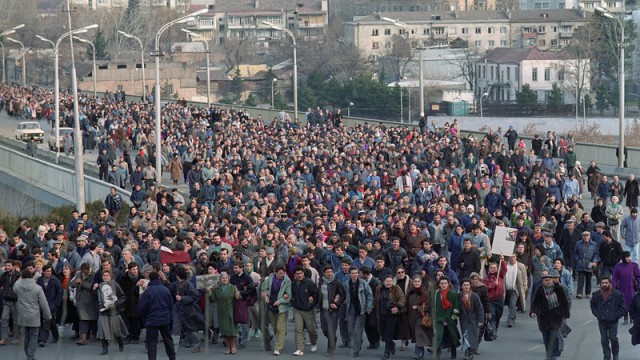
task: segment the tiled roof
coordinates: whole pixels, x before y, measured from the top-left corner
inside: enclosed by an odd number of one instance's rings
[[[210,0],[192,0],[189,8],[189,12],[197,11],[205,6],[213,5],[213,10],[210,10],[209,13],[224,13],[238,11],[267,10],[276,11],[293,11],[298,8],[297,4],[302,4],[302,8],[312,8],[321,9],[321,0],[297,0],[293,1],[289,0],[220,0],[216,1]]]
[[[574,58],[564,51],[543,51],[536,48],[526,48],[522,49],[512,48],[496,48],[492,50],[490,50],[477,62],[482,62],[486,61],[491,63],[504,64],[518,64],[525,60],[566,60]]]

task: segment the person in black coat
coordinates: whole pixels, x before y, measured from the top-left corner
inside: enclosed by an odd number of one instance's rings
[[[619,348],[619,342],[617,336],[619,319],[625,315],[626,311],[624,296],[620,291],[613,289],[610,278],[604,277],[600,279],[600,289],[594,293],[590,303],[592,314],[597,318],[600,333],[604,359],[611,359],[612,355],[614,360],[618,360]]]
[[[52,317],[48,320],[43,320],[38,336],[38,343],[41,348],[47,342],[50,332],[53,338],[53,343],[57,343],[59,338],[59,331],[55,320],[57,310],[62,303],[63,297],[63,289],[60,280],[53,275],[53,270],[52,265],[48,264],[43,267],[42,274],[36,282],[43,289]]]
[[[459,279],[469,278],[472,273],[480,273],[481,269],[481,264],[480,257],[478,251],[472,248],[471,239],[469,238],[465,238],[463,244],[463,251],[458,255],[457,262],[455,266],[455,270],[457,275]]]
[[[564,290],[559,284],[555,284],[551,275],[544,275],[542,278],[542,285],[535,289],[529,315],[530,317],[538,319],[538,327],[543,337],[543,341],[545,345],[547,359],[557,358],[560,354],[558,343],[558,339],[563,320],[570,318],[570,308],[569,301]]]
[[[144,283],[143,277],[140,273],[139,265],[134,261],[128,264],[126,272],[120,275],[117,282],[121,287],[125,295],[124,311],[123,312],[125,324],[126,324],[129,334],[125,340],[125,344],[138,344],[142,326],[142,320],[138,308],[140,293],[140,288]]]
[[[159,274],[153,270],[148,276],[150,281],[148,287],[140,297],[138,305],[138,310],[144,321],[146,330],[146,340],[145,338],[148,360],[155,360],[157,355],[158,331],[162,337],[167,355],[170,360],[176,360],[176,355],[175,348],[171,337],[170,326],[172,319],[173,300],[170,290],[161,283]]]
[[[629,331],[631,334],[632,339],[631,342],[633,346],[640,344],[640,287],[632,299],[632,302],[630,308],[630,317],[633,324],[632,328]]]

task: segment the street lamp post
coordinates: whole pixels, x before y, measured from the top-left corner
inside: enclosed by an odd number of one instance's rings
[[[480,111],[481,119],[483,116],[483,99],[488,96],[489,96],[489,93],[487,92],[485,92],[481,94],[480,101]]]
[[[7,37],[6,40],[10,41],[19,45],[20,45],[22,54],[22,82],[23,86],[26,86],[26,54],[25,47],[23,43],[15,39]]]
[[[271,89],[271,108],[274,109],[274,86],[278,79],[274,77],[272,80]]]
[[[118,33],[128,38],[134,39],[135,40],[139,43],[141,50],[142,75],[142,95],[143,101],[146,101],[146,93],[145,74],[145,70],[144,49],[144,45],[139,37],[137,37],[131,34],[127,33],[123,31],[118,31]]]
[[[187,22],[194,21],[196,16],[209,12],[207,8],[205,8],[171,21],[163,25],[158,31],[155,38],[155,53],[152,55],[155,56],[155,105],[155,121],[156,163],[156,180],[158,189],[162,181],[161,128],[160,74],[160,57],[163,56],[160,47],[160,38],[163,32],[173,25]]]
[[[1,41],[0,43],[0,47],[2,47],[2,81],[3,83],[6,81],[5,70],[5,52],[4,45]]]
[[[347,117],[350,117],[350,110],[351,106],[354,106],[354,103],[352,102],[350,102],[348,106],[348,112]]]
[[[404,123],[403,114],[403,94],[404,90],[401,86],[400,88],[400,113],[401,117],[400,122],[401,124]]]
[[[291,37],[292,41],[293,51],[293,72],[294,82],[293,86],[294,96],[294,117],[293,122],[297,121],[298,115],[298,86],[297,63],[297,44],[295,36],[291,31],[285,28],[266,21],[261,22],[275,30],[282,31]]]
[[[2,47],[2,83],[6,82],[6,71],[5,52],[4,45],[1,41],[0,43],[0,47]],[[1,32],[0,33],[0,38],[1,38],[7,35],[10,35],[16,32],[16,30],[23,28],[26,24],[20,24],[8,30]]]
[[[93,86],[94,98],[98,97],[97,96],[97,76],[96,55],[96,51],[94,43],[86,39],[80,38],[76,36],[73,38],[83,43],[89,44],[90,45],[92,49],[93,59]]]
[[[603,17],[617,21],[620,27],[619,60],[619,138],[618,161],[618,167],[623,169],[625,160],[624,148],[625,146],[625,68],[624,63],[625,53],[625,49],[624,41],[625,43],[624,21],[619,17],[614,15],[604,8],[599,7],[595,7],[596,13]]]
[[[205,39],[199,39],[204,45],[206,53],[206,69],[207,75],[207,107],[210,107],[211,101],[211,92],[210,69],[210,54],[208,41]],[[200,38],[203,37],[199,34],[185,29],[180,29],[184,32],[194,37]]]
[[[39,35],[36,35],[37,38],[52,45],[54,49],[54,88],[55,134],[55,140],[56,144],[59,144],[60,111],[59,82],[59,46],[62,40],[70,34],[65,32],[58,39],[55,43]],[[86,33],[89,29],[98,28],[97,23],[83,28],[72,31],[73,35]],[[59,163],[60,150],[59,145],[56,150],[56,163]]]
[[[70,45],[71,63],[71,79],[73,99],[74,129],[74,159],[76,190],[76,207],[79,213],[85,212],[85,208],[84,163],[84,147],[80,125],[78,92],[77,83],[77,73],[75,65],[75,59],[73,43],[73,38],[74,32],[72,27],[70,0],[66,0],[67,11],[68,33]],[[94,24],[81,28],[83,30],[97,28],[98,24]]]
[[[420,97],[420,113],[424,113],[424,80],[423,57],[423,52],[424,48],[421,46],[416,48],[419,52],[419,75]],[[385,17],[381,17],[381,20],[388,22],[396,26],[401,28],[410,29],[410,31],[417,31],[417,29],[397,19],[393,19]]]

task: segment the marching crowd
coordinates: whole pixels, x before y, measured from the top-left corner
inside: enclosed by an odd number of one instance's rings
[[[480,341],[496,341],[505,311],[506,327],[515,327],[518,312],[537,318],[549,360],[561,356],[573,300],[588,298],[601,333],[604,359],[618,359],[617,327],[619,319],[633,323],[636,339],[640,337],[640,296],[635,291],[640,278],[638,263],[640,222],[637,218],[639,187],[633,176],[624,184],[615,176],[610,182],[594,162],[585,168],[576,159],[572,134],[559,138],[551,131],[543,138],[536,136],[530,150],[514,129],[489,131],[482,139],[462,134],[457,121],[440,126],[421,117],[418,129],[370,124],[343,127],[341,123],[313,114],[313,125],[292,119],[284,112],[268,122],[243,110],[214,107],[205,110],[182,102],[163,105],[161,130],[155,129],[153,104],[108,94],[103,99],[81,95],[81,120],[85,150],[99,149],[100,177],[114,185],[97,219],[75,211],[67,223],[21,224],[19,229],[0,230],[2,315],[0,345],[24,343],[27,359],[32,360],[37,347],[60,339],[58,326],[71,324],[79,347],[100,339],[104,355],[113,341],[121,352],[127,344],[138,344],[143,328],[148,359],[155,359],[158,336],[162,337],[168,357],[175,360],[175,343],[199,353],[202,341],[223,342],[226,354],[236,354],[253,337],[262,339],[262,349],[278,356],[284,351],[288,318],[295,322],[295,356],[318,351],[318,328],[327,339],[327,357],[344,348],[357,358],[367,339],[367,349],[382,349],[383,360],[413,345],[415,359],[423,359],[427,353],[455,358],[459,349],[466,360],[480,354]],[[53,121],[51,90],[0,85],[0,107],[17,117],[15,109],[41,109],[34,117]],[[505,228],[513,232],[513,253],[493,254],[494,234]],[[175,188],[156,186],[155,156],[160,156]],[[69,121],[72,109],[69,94],[61,93],[61,121]],[[131,188],[129,214],[120,214],[125,202],[115,187]],[[202,275],[218,275],[214,283],[201,287],[196,279]],[[155,154],[155,131],[161,131],[162,154]],[[585,212],[583,201],[594,201],[593,211]],[[181,194],[176,185],[188,183],[188,192]],[[591,291],[594,276],[600,289]]]

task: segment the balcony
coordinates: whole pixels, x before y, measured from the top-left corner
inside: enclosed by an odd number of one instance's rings
[[[573,33],[569,32],[561,32],[560,34],[560,38],[564,39],[573,38]]]
[[[325,24],[320,22],[320,23],[305,21],[300,21],[298,25],[299,28],[324,28]]]

